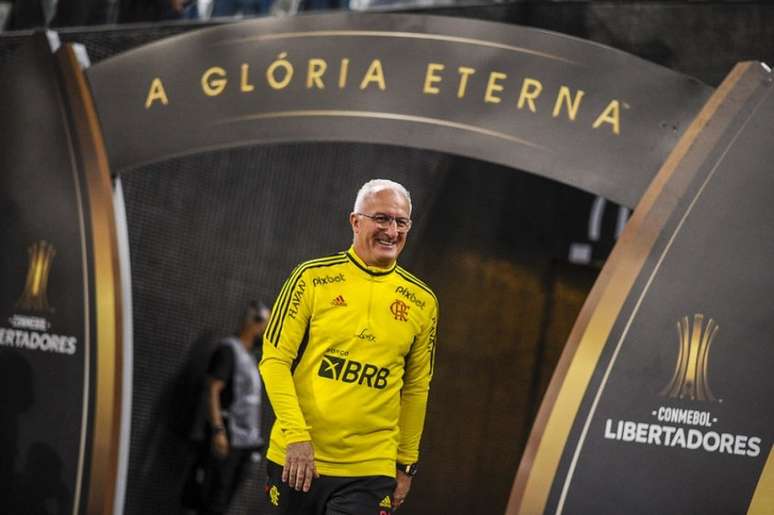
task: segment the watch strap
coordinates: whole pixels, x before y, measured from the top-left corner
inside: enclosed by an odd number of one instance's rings
[[[397,470],[402,472],[411,477],[415,476],[417,472],[417,463],[410,464],[396,463]]]

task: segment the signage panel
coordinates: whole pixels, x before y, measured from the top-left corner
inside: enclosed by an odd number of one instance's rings
[[[631,207],[635,204],[677,140],[713,90],[699,81],[608,47],[546,31],[489,22],[440,17],[403,15],[333,14],[257,20],[198,31],[151,44],[97,64],[88,71],[113,169],[119,172],[166,158],[221,148],[262,143],[310,141],[349,141],[393,144],[437,150],[503,164],[568,183]]]

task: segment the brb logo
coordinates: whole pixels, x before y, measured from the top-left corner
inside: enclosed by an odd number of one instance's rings
[[[387,379],[390,371],[386,368],[380,368],[374,365],[367,363],[364,364],[356,361],[330,355],[326,353],[323,357],[317,374],[321,377],[346,383],[355,383],[378,389],[384,389],[387,385]]]

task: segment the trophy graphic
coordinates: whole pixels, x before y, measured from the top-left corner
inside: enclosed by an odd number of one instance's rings
[[[708,357],[710,348],[719,328],[719,327],[711,317],[704,326],[704,314],[694,314],[692,325],[687,315],[677,322],[677,329],[679,341],[679,353],[671,381],[660,393],[660,395],[675,398],[704,401],[716,401],[708,382]]]
[[[49,274],[52,262],[56,252],[55,248],[48,242],[41,240],[31,245],[28,249],[29,262],[24,291],[16,305],[20,309],[29,311],[46,312],[51,310],[48,304],[47,293],[47,287]]]

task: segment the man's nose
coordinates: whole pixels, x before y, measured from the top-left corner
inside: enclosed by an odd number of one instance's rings
[[[392,238],[398,237],[397,223],[394,219],[389,222],[387,226],[384,230],[387,234],[389,236]]]

